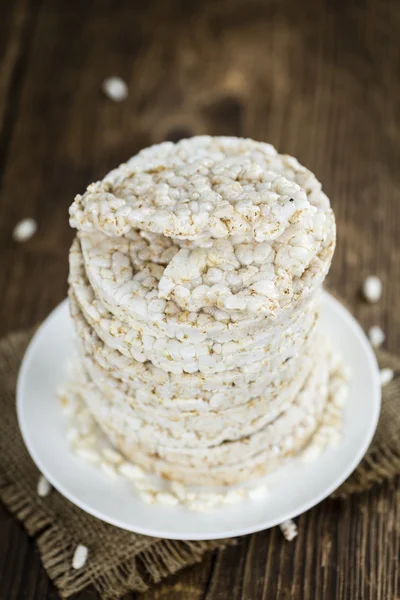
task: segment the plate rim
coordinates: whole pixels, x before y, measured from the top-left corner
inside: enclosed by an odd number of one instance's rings
[[[23,402],[23,389],[32,357],[44,331],[65,307],[68,303],[67,297],[54,308],[33,335],[24,354],[18,374],[16,389],[16,404],[18,425],[25,445],[33,461],[39,470],[59,493],[82,510],[102,521],[124,530],[151,537],[158,537],[164,539],[188,541],[219,539],[237,537],[269,529],[289,519],[295,518],[314,507],[325,499],[347,479],[360,463],[369,447],[375,433],[379,418],[381,406],[381,387],[379,377],[379,368],[376,357],[365,333],[360,324],[345,306],[330,293],[323,290],[323,301],[331,305],[341,318],[345,320],[362,344],[370,366],[373,382],[371,393],[374,399],[373,414],[369,422],[369,428],[357,452],[342,473],[320,492],[298,506],[294,509],[286,511],[278,518],[270,519],[253,526],[245,526],[237,528],[234,532],[226,531],[214,534],[186,535],[170,532],[151,530],[145,527],[123,523],[112,516],[105,515],[78,498],[59,482],[41,461],[31,443],[24,417]]]

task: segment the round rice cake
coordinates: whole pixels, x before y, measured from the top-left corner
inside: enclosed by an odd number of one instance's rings
[[[281,331],[273,350],[262,345],[244,351],[239,347],[234,355],[215,351],[216,344],[209,346],[202,344],[191,345],[164,338],[147,337],[127,326],[104,312],[104,307],[96,300],[89,304],[80,304],[73,293],[69,293],[71,309],[76,312],[76,304],[86,320],[106,346],[119,352],[129,359],[141,362],[151,361],[157,367],[165,371],[177,374],[200,372],[208,376],[239,369],[246,373],[258,373],[265,370],[270,372],[295,355],[302,349],[315,330],[318,319],[318,310],[302,316],[303,323],[307,318],[307,325],[305,330]],[[187,355],[186,350],[189,345],[194,356]],[[229,348],[233,346],[234,342],[225,344]]]
[[[200,313],[190,313],[178,310],[174,302],[157,300],[157,292],[153,289],[144,292],[151,307],[147,314],[153,314],[152,320],[143,320],[143,312],[126,310],[120,299],[116,300],[110,291],[110,296],[100,288],[92,272],[92,282],[89,281],[79,239],[75,239],[70,249],[70,270],[69,281],[79,301],[82,305],[86,299],[101,302],[113,316],[140,332],[158,337],[163,336],[180,340],[187,339],[194,343],[200,343],[206,340],[211,340],[222,344],[229,341],[242,341],[245,336],[259,336],[265,334],[275,337],[278,330],[284,327],[288,327],[306,311],[308,306],[320,292],[318,288],[298,305],[286,310],[285,318],[277,319],[271,322],[269,318],[243,318],[243,315],[230,315],[230,320],[224,317],[223,311],[206,309]],[[154,269],[151,278],[147,271],[142,279],[146,280],[146,286],[154,284]],[[97,256],[93,259],[103,263],[101,268],[107,279],[112,279],[113,275],[107,274],[104,261]],[[311,266],[307,271],[307,275],[312,277]],[[157,304],[159,308],[159,313],[154,309]],[[310,281],[306,286],[311,289]]]
[[[142,362],[149,360],[162,369],[176,373],[201,371],[205,373],[213,373],[244,366],[250,362],[254,367],[268,355],[270,359],[281,352],[282,347],[293,354],[315,325],[319,308],[319,297],[314,298],[303,311],[295,314],[286,327],[281,324],[256,333],[243,336],[239,342],[232,341],[221,344],[212,340],[198,340],[195,335],[196,330],[192,329],[189,340],[187,333],[182,340],[144,333],[114,316],[104,305],[93,290],[86,278],[81,255],[74,249],[70,256],[70,284],[76,299],[85,317],[106,344],[126,355]]]
[[[299,369],[290,381],[283,381],[270,391],[239,405],[214,408],[202,400],[173,401],[166,404],[156,399],[156,402],[149,402],[149,396],[138,391],[135,395],[128,396],[116,385],[117,380],[110,381],[94,363],[82,356],[82,364],[89,381],[87,385],[91,392],[101,394],[108,399],[110,414],[121,415],[128,420],[133,419],[139,432],[146,429],[147,433],[151,432],[161,443],[174,445],[184,443],[184,446],[206,444],[215,444],[223,441],[249,435],[275,419],[293,403],[315,364],[313,358],[305,357]]]
[[[283,424],[295,422],[299,410],[312,411],[315,399],[311,391],[318,382],[327,379],[327,363],[326,356],[322,354],[298,387],[296,381],[293,387],[296,393],[282,402],[277,398],[277,411],[272,400],[270,414],[258,416],[253,424],[243,417],[243,405],[229,411],[220,411],[220,418],[218,424],[214,424],[212,410],[204,415],[199,415],[197,411],[187,411],[181,418],[177,416],[167,419],[153,411],[152,416],[154,420],[150,420],[150,410],[148,417],[141,418],[139,408],[130,406],[128,401],[124,402],[116,394],[108,395],[92,383],[85,371],[81,393],[88,407],[97,419],[106,422],[118,432],[125,434],[150,449],[189,449],[200,453],[207,448],[218,454],[224,447],[226,443],[252,437],[258,432],[265,429],[269,423],[274,424],[273,435],[284,430]],[[223,428],[223,421],[227,412],[231,424]],[[253,408],[265,400],[261,398],[261,402],[250,401]],[[304,395],[304,390],[308,390],[308,394]],[[235,413],[238,418],[234,419]]]
[[[102,403],[96,395],[85,400],[100,426],[116,447],[128,458],[148,472],[189,485],[229,485],[250,480],[263,475],[274,468],[287,457],[299,452],[307,443],[319,424],[328,395],[328,369],[318,369],[308,383],[299,394],[295,405],[273,422],[249,436],[207,448],[175,448],[160,446],[153,438],[139,444],[136,434],[120,424],[115,427],[102,416]]]
[[[144,394],[156,402],[173,403],[177,401],[193,400],[208,403],[214,408],[224,409],[225,405],[231,406],[244,403],[252,398],[274,391],[284,380],[289,381],[300,368],[303,356],[318,354],[319,338],[316,331],[311,332],[300,351],[290,357],[285,350],[279,360],[268,360],[263,363],[258,372],[247,368],[235,369],[206,376],[201,372],[176,374],[155,367],[149,360],[143,363],[122,354],[118,351],[105,345],[85,319],[72,296],[70,306],[77,336],[80,355],[84,355],[102,369],[103,375],[102,379],[108,375],[110,379],[115,379],[126,395]]]
[[[333,253],[334,228],[330,218],[326,218],[323,225],[318,232],[304,231],[304,225],[291,227],[273,243],[247,243],[240,237],[214,241],[210,248],[179,248],[156,243],[160,253],[155,257],[154,247],[150,244],[143,251],[143,239],[138,232],[131,231],[129,237],[107,237],[98,233],[93,234],[79,233],[86,274],[95,292],[112,313],[137,328],[139,323],[145,324],[172,320],[186,321],[190,315],[195,323],[204,311],[216,321],[215,328],[220,321],[229,322],[245,314],[252,318],[268,317],[273,320],[278,319],[294,305],[304,301],[322,281],[330,264],[330,259],[323,265],[319,254],[329,248],[329,254]],[[146,261],[140,257],[149,255]],[[158,235],[160,240],[168,240]]]
[[[176,143],[165,143],[146,149],[111,173],[102,181],[90,185],[83,196],[78,195],[70,209],[70,225],[84,231],[102,231],[108,235],[125,235],[132,229],[137,228],[175,238],[196,241],[197,245],[206,244],[209,240],[244,234],[260,242],[277,238],[290,224],[298,222],[303,216],[316,214],[317,209],[329,209],[329,202],[315,176],[302,166],[292,157],[281,155],[270,145],[242,138],[198,136]]]

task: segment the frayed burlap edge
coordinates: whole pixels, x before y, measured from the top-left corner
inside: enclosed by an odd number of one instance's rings
[[[0,497],[8,508],[23,524],[28,533],[36,539],[44,566],[63,598],[67,598],[90,585],[105,598],[112,600],[119,598],[128,591],[144,591],[151,585],[187,566],[201,561],[206,552],[234,543],[233,539],[198,542],[185,542],[155,539],[149,544],[149,538],[132,534],[137,540],[144,539],[148,545],[136,551],[119,562],[113,561],[103,561],[96,563],[96,556],[91,556],[91,567],[77,572],[72,569],[72,558],[80,532],[67,530],[63,519],[57,518],[57,513],[51,512],[49,505],[37,497],[32,475],[15,478],[13,474],[18,472],[17,466],[12,464],[13,458],[12,447],[8,447],[7,452],[0,455]],[[398,404],[400,392],[400,378],[398,377],[385,388],[381,416],[375,437],[366,456],[353,474],[333,495],[342,497],[369,489],[372,485],[400,474],[400,444],[397,433],[400,429]],[[14,398],[16,369],[34,330],[10,335],[0,342],[0,400],[8,393],[8,399]],[[400,359],[385,352],[379,352],[378,359],[381,366],[393,368],[398,374],[400,368]],[[37,480],[38,471],[32,462],[31,467]],[[83,522],[94,518],[82,513]],[[15,413],[8,418],[16,419]],[[128,534],[121,531],[121,536]],[[63,503],[69,502],[62,498]]]
[[[122,562],[116,567],[110,569],[106,563],[99,566],[97,578],[92,577],[86,569],[76,571],[72,569],[72,560],[76,545],[65,530],[49,518],[33,497],[29,498],[17,483],[5,483],[0,473],[0,496],[6,506],[24,526],[29,535],[35,538],[44,567],[63,598],[67,598],[91,585],[104,599],[116,600],[129,591],[144,592],[152,585],[185,567],[200,562],[207,552],[236,543],[236,539],[187,542],[157,539],[151,547]]]

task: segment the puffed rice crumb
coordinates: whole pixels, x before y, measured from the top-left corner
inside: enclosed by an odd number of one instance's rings
[[[382,293],[382,283],[380,279],[376,276],[370,275],[364,280],[362,288],[363,294],[365,299],[370,303],[375,303],[379,301],[381,297]]]
[[[43,498],[49,495],[52,489],[52,487],[49,481],[42,475],[39,478],[37,486],[37,492],[38,496]]]
[[[114,466],[108,462],[106,461],[102,461],[100,464],[100,466],[103,472],[111,477],[115,477],[117,474],[117,472]]]
[[[388,368],[384,368],[380,370],[380,378],[381,386],[383,387],[387,385],[393,380],[394,376],[394,372],[392,369]]]
[[[106,447],[102,449],[102,454],[105,459],[110,463],[114,465],[116,465],[120,463],[122,463],[123,459],[122,455],[114,449],[109,447]]]
[[[141,500],[147,504],[154,504],[155,500],[155,496],[154,493],[146,491],[142,491],[141,493],[140,491],[140,496]]]
[[[184,485],[179,482],[171,482],[171,491],[180,501],[186,500],[187,496],[187,491]]]
[[[123,476],[128,479],[135,481],[144,477],[144,473],[142,469],[136,465],[128,462],[124,462],[118,466],[118,472]]]
[[[126,99],[128,95],[128,87],[124,80],[117,76],[112,76],[106,79],[105,79],[102,85],[102,89],[105,95],[110,99],[116,102],[120,102]]]
[[[321,444],[318,444],[314,442],[311,442],[306,448],[303,452],[301,456],[302,461],[306,463],[311,462],[312,462],[318,458],[321,454],[323,452],[324,448]]]
[[[78,446],[75,450],[76,455],[81,458],[88,462],[93,463],[97,463],[100,461],[100,457],[98,453],[94,450],[90,448],[82,447]]]
[[[13,231],[13,239],[17,242],[24,242],[29,240],[36,233],[37,229],[37,225],[36,221],[32,218],[27,218],[20,221],[15,227]]]
[[[253,500],[258,500],[266,498],[268,494],[268,489],[266,485],[260,485],[260,486],[248,489],[248,497]]]
[[[377,348],[381,347],[385,340],[385,334],[382,329],[378,326],[374,326],[369,329],[368,336],[372,346],[375,348]]]
[[[289,519],[280,524],[279,526],[286,540],[291,541],[298,535],[298,530],[296,525],[294,521],[290,519]]]
[[[229,491],[223,496],[223,500],[222,500],[224,504],[233,504],[239,502],[243,499],[245,495],[245,491],[242,489],[234,489]]]
[[[88,549],[85,545],[79,544],[76,548],[73,556],[72,563],[72,567],[77,570],[80,569],[86,564],[88,555]]]
[[[166,492],[160,492],[156,495],[155,500],[160,504],[173,506],[177,505],[179,501],[177,497],[174,495],[170,493]]]
[[[68,442],[72,444],[78,440],[79,438],[79,433],[76,427],[70,427],[67,431],[66,438]]]

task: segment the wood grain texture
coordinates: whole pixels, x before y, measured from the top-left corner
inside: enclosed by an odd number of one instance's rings
[[[158,0],[148,4],[137,1],[18,0],[0,5],[0,334],[30,325],[43,318],[66,294],[67,252],[72,236],[67,220],[67,209],[75,194],[142,147],[159,141],[203,133],[243,135],[271,142],[282,151],[292,154],[317,173],[333,203],[338,225],[338,245],[328,285],[342,295],[365,327],[379,323],[387,333],[387,349],[400,353],[400,169],[400,4],[389,0],[303,0],[225,0],[203,1]],[[241,538],[237,546],[209,555],[201,565],[187,569],[142,595],[140,600],[322,600],[398,600],[400,596],[399,565],[400,537],[400,481],[395,481],[349,500],[328,500],[298,519],[299,537],[289,545],[277,529]],[[17,523],[2,509],[0,513],[0,600],[58,598],[42,567],[37,551]],[[113,73],[122,76],[129,84],[130,96],[123,104],[111,103],[100,91],[101,81]],[[364,276],[377,272],[385,286],[380,304],[371,307],[360,300],[359,289]],[[39,233],[25,245],[14,244],[11,233],[16,222],[29,215],[38,221]],[[78,595],[80,600],[97,598],[90,590]]]

